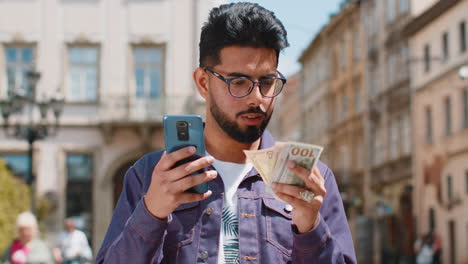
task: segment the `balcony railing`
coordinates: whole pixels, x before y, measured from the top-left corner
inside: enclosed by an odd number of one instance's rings
[[[101,123],[124,122],[147,122],[162,121],[162,117],[167,114],[195,114],[194,109],[195,99],[191,96],[167,96],[156,98],[143,98],[131,97],[123,95],[107,95],[102,97],[102,99],[99,110],[99,118]]]

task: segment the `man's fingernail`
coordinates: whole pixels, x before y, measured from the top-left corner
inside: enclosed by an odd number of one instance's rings
[[[188,149],[189,153],[195,153],[196,152],[196,148],[192,146],[191,145]]]
[[[207,156],[207,161],[211,163],[212,162],[214,162],[214,158],[211,156]]]
[[[210,173],[210,177],[214,179],[215,178],[216,178],[218,174],[217,171],[213,170],[211,170]]]
[[[297,164],[293,161],[288,161],[287,166],[287,167],[291,169],[295,167],[296,165]]]

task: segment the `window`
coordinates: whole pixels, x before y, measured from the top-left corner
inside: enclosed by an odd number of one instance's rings
[[[369,84],[370,96],[374,96],[378,94],[379,93],[380,85],[379,80],[380,82],[380,74],[378,66],[378,64],[372,63],[368,69],[369,75],[369,81],[368,79]]]
[[[27,78],[27,72],[34,70],[34,51],[32,47],[22,46],[8,46],[5,48],[6,58],[6,66],[8,85],[8,89],[11,90],[18,88],[24,89],[24,91],[29,92],[30,87],[28,87]]]
[[[358,85],[355,89],[355,111],[356,113],[360,113],[362,109],[361,102],[361,89]]]
[[[342,97],[342,116],[341,114],[342,120],[346,120],[348,117],[348,96],[345,92]]]
[[[447,197],[448,201],[452,201],[453,199],[453,186],[452,177],[453,176],[449,175],[447,177]]]
[[[73,217],[80,223],[80,227],[85,233],[89,239],[91,239],[92,231],[92,187],[93,163],[93,159],[92,155],[86,154],[67,154],[66,159],[67,180],[66,189],[66,217]]]
[[[98,47],[69,47],[68,52],[69,73],[68,80],[69,83],[67,93],[67,98],[69,101],[80,102],[92,102],[97,100],[98,78],[98,70],[99,72],[98,63]]]
[[[431,60],[430,56],[431,56],[430,52],[430,48],[429,44],[426,44],[424,47],[424,70],[427,74],[430,70],[431,66]]]
[[[395,56],[394,54],[390,54],[387,58],[387,85],[391,85],[395,83],[396,77],[396,61]]]
[[[323,105],[323,110],[325,113],[325,125],[324,129],[329,129],[331,125],[331,120],[330,122],[331,115],[328,103],[326,100]]]
[[[360,40],[360,32],[357,28],[354,37],[354,41],[353,45],[354,51],[354,58],[355,60],[359,60],[360,58],[361,49]]]
[[[390,122],[390,140],[389,144],[390,150],[390,158],[393,160],[397,158],[398,156],[398,150],[400,143],[398,121],[398,119],[391,119]]]
[[[451,102],[450,97],[446,97],[444,102],[445,108],[445,136],[450,136],[452,132],[452,123],[451,106]]]
[[[387,0],[387,22],[392,22],[395,18],[395,4],[394,0]]]
[[[426,135],[425,140],[426,138],[426,143],[432,143],[433,137],[432,120],[432,110],[429,105],[428,107],[427,105],[425,113],[426,117]]]
[[[435,212],[434,208],[430,208],[429,211],[429,228],[430,230],[434,230],[436,226],[436,219]]]
[[[401,122],[402,138],[400,143],[402,146],[402,150],[403,154],[411,154],[412,143],[411,136],[411,124],[410,115],[409,113],[402,116]]]
[[[465,193],[468,194],[468,170],[466,170],[465,173]]]
[[[375,155],[373,164],[376,165],[380,164],[384,159],[384,155],[385,147],[383,139],[382,141],[383,135],[383,129],[381,125],[379,124],[377,124],[374,140],[375,151],[374,155]]]
[[[328,77],[329,61],[329,60],[328,56],[324,56],[323,59],[323,65],[321,71],[322,69],[322,76],[321,81],[323,81],[327,79]]]
[[[375,166],[378,162],[377,158],[378,140],[378,136],[375,125],[374,127],[375,128],[370,131],[371,135],[371,145],[370,161],[371,165]]]
[[[154,47],[136,47],[133,49],[134,63],[134,71],[136,83],[136,97],[145,98],[156,98],[160,97],[163,85],[163,49]]]
[[[0,154],[0,157],[4,159],[7,167],[16,178],[24,180],[24,182],[28,182],[31,178],[30,173],[30,159],[29,155],[25,154]]]
[[[408,12],[409,10],[409,1],[407,0],[400,0],[399,4],[399,8],[400,14],[404,14]]]
[[[463,128],[468,128],[468,89],[464,89],[463,92],[462,98],[463,102]]]
[[[335,101],[333,105],[334,117],[334,124],[338,124],[340,121],[340,113],[338,108],[340,104],[339,103],[339,98],[337,94],[335,97]]]
[[[462,21],[459,25],[459,29],[460,45],[460,53],[464,53],[467,49],[467,44],[466,27],[466,21]]]
[[[465,249],[468,250],[468,224],[466,224],[466,236],[467,240],[466,241],[466,245]]]
[[[347,61],[346,42],[344,39],[341,44],[342,45],[341,48],[341,68],[344,69],[345,69],[347,65]]]
[[[443,59],[446,60],[449,58],[449,37],[448,32],[444,32],[442,36],[442,49]]]
[[[409,77],[409,62],[408,64],[409,58],[409,51],[408,46],[409,45],[405,44],[401,46],[400,53],[400,58],[398,70],[398,76],[399,80],[407,80]]]

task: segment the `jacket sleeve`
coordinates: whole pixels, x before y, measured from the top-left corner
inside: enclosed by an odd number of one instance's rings
[[[324,201],[320,210],[320,222],[316,227],[307,233],[301,234],[294,232],[293,251],[293,263],[357,263],[355,255],[354,247],[352,238],[346,216],[344,211],[343,204],[334,176],[331,170],[325,167],[325,173],[321,170],[322,174],[325,179],[325,185],[327,192]]]
[[[152,263],[154,257],[159,258],[161,253],[161,247],[163,239],[168,223],[160,220],[154,217],[150,214],[143,201],[144,191],[144,186],[143,179],[138,173],[134,166],[129,169],[126,174],[124,180],[124,189],[115,208],[113,216],[104,241],[96,257],[96,263]]]

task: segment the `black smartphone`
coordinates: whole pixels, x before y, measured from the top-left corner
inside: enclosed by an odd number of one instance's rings
[[[204,131],[204,125],[201,117],[197,115],[165,115],[163,118],[164,134],[166,151],[169,153],[188,146],[192,146],[196,147],[196,153],[190,157],[178,161],[174,166],[175,167],[179,166],[187,162],[189,162],[205,156]],[[208,183],[203,183],[188,190],[189,192],[204,193],[208,190]],[[200,170],[192,174],[202,173],[205,170]]]

